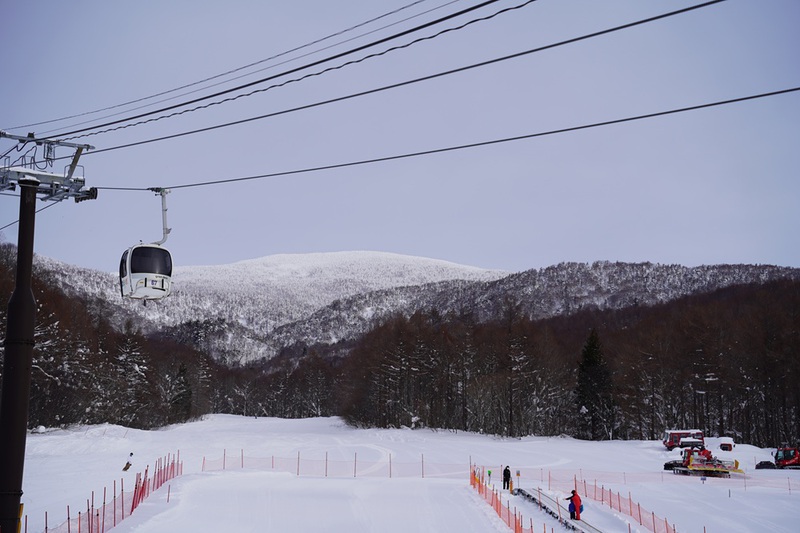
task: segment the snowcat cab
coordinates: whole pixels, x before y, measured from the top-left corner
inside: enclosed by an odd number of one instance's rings
[[[756,469],[784,469],[800,469],[800,446],[794,447],[784,445],[784,446],[777,448],[775,452],[772,453],[774,461],[761,461],[756,464]]]
[[[778,448],[774,454],[775,464],[777,468],[800,469],[800,449],[797,447],[785,447]]]

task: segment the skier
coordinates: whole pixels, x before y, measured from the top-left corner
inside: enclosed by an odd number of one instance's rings
[[[132,451],[129,455],[129,457],[122,470],[127,472],[132,465],[132,458],[133,454]]]
[[[511,472],[509,466],[506,466],[504,470],[503,471],[503,489],[508,490],[510,487],[511,476]]]
[[[576,520],[580,520],[580,515],[582,506],[582,502],[580,497],[576,490],[571,491],[571,496],[565,499],[570,501],[569,510],[570,514],[570,518]]]

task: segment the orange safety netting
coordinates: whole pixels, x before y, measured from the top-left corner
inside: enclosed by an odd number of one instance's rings
[[[515,506],[512,510],[509,499],[503,505],[501,493],[487,484],[483,482],[483,469],[471,468],[470,477],[470,484],[484,501],[492,507],[500,519],[516,533],[533,533],[533,522],[531,521],[530,528],[523,527],[523,519],[521,513],[518,513]]]
[[[569,492],[574,489],[583,497],[596,501],[630,517],[641,526],[655,533],[675,533],[675,527],[669,524],[668,519],[657,516],[654,512],[642,507],[639,503],[633,501],[629,493],[627,497],[623,497],[618,491],[615,495],[612,490],[598,485],[596,481],[590,484],[584,479],[580,480],[574,475],[572,480],[557,479],[548,474],[548,489],[553,490],[561,490],[565,492]]]
[[[550,471],[547,475],[547,490],[569,493],[574,489],[582,496],[608,506],[614,510],[629,516],[639,525],[655,533],[676,533],[674,525],[670,525],[667,519],[657,516],[654,512],[642,507],[639,503],[633,501],[629,493],[626,497],[602,486],[598,486],[596,482],[590,484],[584,479],[580,481],[575,474],[571,479],[554,477]],[[501,519],[516,533],[534,533],[535,528],[531,520],[529,528],[524,527],[524,520],[514,507],[513,512],[509,502],[503,505],[501,501],[501,494],[489,486],[484,477],[484,468],[472,467],[470,474],[470,484],[477,492],[496,512]],[[561,505],[556,500],[555,505],[558,518],[561,522]],[[543,489],[539,487],[539,502],[543,499],[541,493]],[[542,482],[544,476],[542,471]]]
[[[120,490],[118,494],[115,481],[113,487],[113,494],[110,501],[106,501],[106,488],[103,492],[103,501],[100,505],[95,503],[94,493],[87,501],[85,510],[79,511],[77,517],[73,517],[69,506],[67,506],[67,520],[52,529],[47,526],[47,513],[45,517],[45,533],[105,533],[130,515],[142,501],[168,481],[183,474],[183,466],[178,457],[159,458],[155,463],[151,478],[149,464],[145,469],[144,473],[137,473],[133,491],[125,492],[124,487],[124,481],[120,479]]]

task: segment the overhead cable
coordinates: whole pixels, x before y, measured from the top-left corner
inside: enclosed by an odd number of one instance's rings
[[[235,92],[313,67],[344,57],[410,34],[481,8],[499,1],[500,0],[487,0],[481,3],[443,17],[377,40],[367,44],[342,52],[333,55],[287,71],[205,96],[152,111],[86,128],[65,132],[48,136],[48,138],[73,138],[77,134],[126,122],[168,111]]]
[[[800,91],[800,86],[787,89],[675,109],[565,128],[473,143],[382,157],[336,164],[234,178],[222,179],[178,185],[173,185],[163,188],[176,189],[200,187],[241,182],[336,169],[431,155],[529,139],[642,120],[692,111],[781,95]],[[101,187],[94,187],[99,190],[124,191],[152,191],[152,187]],[[1,231],[17,223],[15,221],[0,227]],[[53,203],[41,209],[37,213],[51,206],[57,203]]]
[[[39,209],[34,212],[37,214],[47,209],[56,205],[60,204],[60,202],[52,202]],[[5,225],[0,228],[0,232],[7,228],[11,227],[19,222],[18,219]],[[17,195],[3,194],[3,196],[19,196]]]
[[[633,22],[551,44],[457,68],[397,83],[339,97],[248,118],[169,135],[96,150],[85,155],[92,155],[147,144],[186,136],[261,120],[342,101],[435,79],[454,74],[502,62],[608,34],[681,14],[722,2],[727,0],[715,0],[705,3]]]
[[[524,7],[537,0],[528,0],[522,4],[503,9],[487,16],[471,20],[459,26],[445,29],[432,35],[416,39],[408,43],[400,45],[331,67],[263,88],[192,108],[179,111],[170,114],[144,120],[90,133],[65,138],[61,140],[73,139],[97,135],[111,132],[171,118],[192,112],[208,108],[281,87],[313,77],[318,76],[375,58],[382,56],[394,51],[407,48],[424,41],[431,40],[447,33],[463,29],[473,24],[491,19],[501,14]]]
[[[307,173],[396,160],[469,149],[536,138],[642,120],[737,103],[777,96],[800,91],[800,86],[797,87],[691,106],[599,122],[504,138],[401,154],[342,163],[249,176],[167,186],[166,188],[173,189],[189,188],[223,184]],[[126,191],[145,191],[151,188],[115,187],[96,187],[96,189]]]
[[[310,42],[246,65],[187,84],[171,89],[133,100],[94,110],[54,119],[28,124],[3,128],[7,130],[26,128],[72,119],[124,107],[169,94],[233,74],[312,46],[341,35],[395,14],[428,0],[416,0],[411,3],[363,22]],[[139,109],[202,90],[202,88],[181,95],[142,106],[133,109]],[[219,82],[206,88],[212,87],[250,75],[265,69],[261,69],[251,73],[238,76],[226,81]],[[380,28],[382,29],[437,9],[444,6],[439,6],[435,8]],[[453,0],[443,5],[448,5],[457,0]],[[330,46],[336,46],[342,43],[337,43]],[[75,125],[88,123],[84,122]],[[315,53],[319,50],[309,53]]]

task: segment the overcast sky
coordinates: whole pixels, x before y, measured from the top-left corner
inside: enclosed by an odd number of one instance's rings
[[[211,265],[282,253],[370,250],[436,258],[479,267],[518,271],[569,261],[645,261],[682,264],[757,263],[800,267],[800,92],[631,122],[416,157],[216,185],[179,187],[212,181],[338,165],[562,129],[800,87],[800,2],[793,0],[733,0],[658,21],[418,83],[243,124],[126,148],[118,146],[290,109],[414,79],[560,42],[700,3],[674,0],[539,0],[519,9],[357,64],[226,103],[147,124],[71,140],[96,147],[81,158],[87,185],[100,188],[97,201],[64,201],[37,214],[35,252],[72,264],[113,272],[128,245],[161,239],[160,198],[145,190],[119,191],[104,188],[174,187],[168,197],[169,248],[177,265]],[[4,48],[0,89],[0,128],[11,134],[59,134],[156,110],[298,68],[478,4],[478,0],[341,0],[244,1],[34,2],[4,0],[0,5]],[[526,1],[501,0],[472,13],[360,52],[246,89],[260,89],[456,26]],[[0,196],[0,227],[17,219],[18,195]],[[17,225],[2,230],[3,241],[16,243]],[[32,155],[30,144],[8,156]],[[51,170],[61,172],[68,161],[59,159]],[[16,146],[2,139],[0,154]]]

